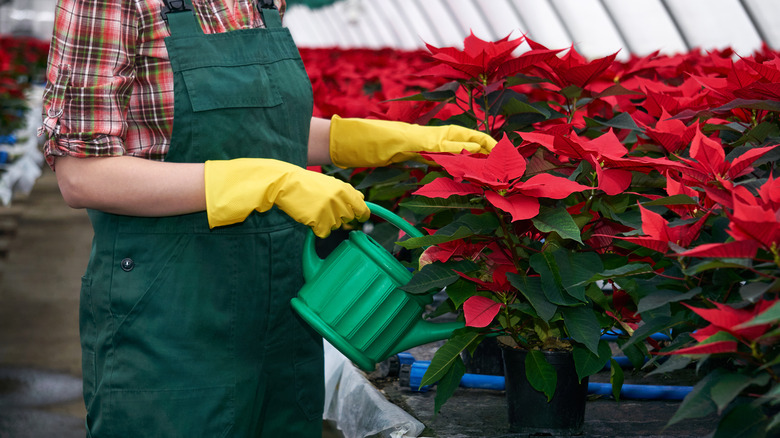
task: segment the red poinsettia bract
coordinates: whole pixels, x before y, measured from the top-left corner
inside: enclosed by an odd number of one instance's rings
[[[715,308],[697,308],[684,303],[683,304],[711,324],[692,333],[691,336],[697,341],[697,345],[659,354],[706,354],[729,353],[737,352],[740,343],[749,346],[758,341],[771,327],[770,323],[753,325],[747,324],[760,314],[774,305],[778,301],[761,300],[749,308],[737,309],[722,303],[714,302]]]
[[[546,48],[536,48],[514,57],[513,52],[522,44],[524,37],[510,40],[509,35],[495,42],[486,41],[476,37],[472,32],[464,41],[464,50],[451,47],[440,48],[426,44],[436,65],[426,70],[423,74],[457,80],[470,80],[476,77],[486,84],[494,83],[498,79],[503,79],[532,68],[539,63],[555,57],[560,50],[550,50]]]
[[[547,174],[539,174],[522,181],[527,165],[525,159],[505,135],[487,156],[480,154],[463,154],[431,153],[421,154],[427,159],[433,161],[444,168],[453,178],[440,177],[418,189],[412,194],[433,198],[447,198],[454,195],[466,196],[473,195],[483,195],[490,204],[502,211],[509,213],[514,221],[534,218],[539,212],[540,205],[537,198],[563,199],[573,193],[590,189],[591,188],[565,178]]]
[[[780,183],[777,178],[770,178],[759,191],[759,196],[755,196],[746,188],[742,186],[735,187],[732,192],[731,203],[733,210],[726,213],[730,221],[727,232],[734,240],[729,242],[704,244],[680,253],[681,256],[702,257],[755,258],[758,250],[763,248],[773,254],[776,262],[780,261],[780,201]]]

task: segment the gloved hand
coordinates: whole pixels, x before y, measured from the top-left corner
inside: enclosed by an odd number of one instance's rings
[[[370,212],[363,199],[363,194],[348,184],[330,176],[307,170],[293,164],[274,159],[243,158],[231,160],[206,161],[204,175],[208,222],[211,228],[241,222],[254,210],[265,212],[275,205],[295,220],[312,228],[318,237],[327,237],[332,230],[355,218],[362,221],[369,219]]]
[[[331,120],[330,135],[330,154],[332,162],[339,167],[379,167],[412,159],[420,159],[418,152],[448,152],[459,153],[464,149],[472,153],[489,153],[497,142],[487,134],[456,125],[436,126],[423,126],[401,122],[352,118],[345,119],[334,115]]]

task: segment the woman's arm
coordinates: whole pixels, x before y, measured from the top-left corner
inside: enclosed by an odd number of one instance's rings
[[[128,156],[81,158],[66,156],[56,158],[56,176],[61,193],[67,204],[73,208],[92,208],[110,213],[139,216],[165,216],[188,213],[205,210],[204,167],[203,163],[166,163]]]
[[[202,211],[206,209],[203,163],[168,163],[127,156],[84,158],[64,156],[56,159],[56,174],[61,193],[67,204],[74,208],[91,208],[111,213],[138,216],[165,216]],[[329,145],[330,121],[326,119],[312,118],[308,150],[309,165],[330,164]]]

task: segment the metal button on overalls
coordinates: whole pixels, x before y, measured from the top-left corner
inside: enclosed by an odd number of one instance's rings
[[[322,339],[293,312],[289,303],[302,284],[301,253],[305,228],[275,208],[263,214],[255,212],[241,224],[210,230],[205,212],[164,218],[128,217],[89,210],[95,233],[93,251],[82,288],[81,326],[85,400],[88,406],[87,425],[92,438],[156,436],[165,437],[308,437],[321,435],[324,396]],[[283,28],[277,10],[263,9],[266,29],[245,29],[219,34],[204,34],[191,10],[166,14],[171,34],[165,41],[174,75],[174,119],[170,150],[165,161],[190,162],[248,157],[277,159],[305,166],[312,107],[311,85],[289,31]],[[116,270],[132,270],[133,275],[114,275]]]
[[[134,267],[134,261],[130,258],[125,258],[121,260],[120,264],[122,269],[126,272],[127,272],[131,271]]]

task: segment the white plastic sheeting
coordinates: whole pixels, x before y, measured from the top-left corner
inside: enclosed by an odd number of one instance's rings
[[[760,47],[763,41],[775,49],[780,48],[780,28],[773,23],[773,18],[780,16],[780,1],[774,0],[343,0],[330,6],[312,10],[302,6],[291,7],[284,20],[301,47],[325,47],[329,46],[375,48],[390,47],[402,49],[423,48],[426,42],[436,46],[460,46],[470,31],[484,40],[495,40],[510,35],[514,38],[524,35],[551,48],[566,48],[573,44],[579,52],[588,57],[600,57],[619,51],[619,58],[626,58],[629,54],[646,55],[657,50],[667,54],[680,53],[696,48],[705,50],[729,47],[742,54],[749,54]]]
[[[326,388],[324,418],[335,422],[346,438],[380,437],[389,438],[406,438],[417,437],[424,429],[424,425],[402,409],[388,401],[347,358],[328,342],[324,342],[325,350],[325,380]]]

